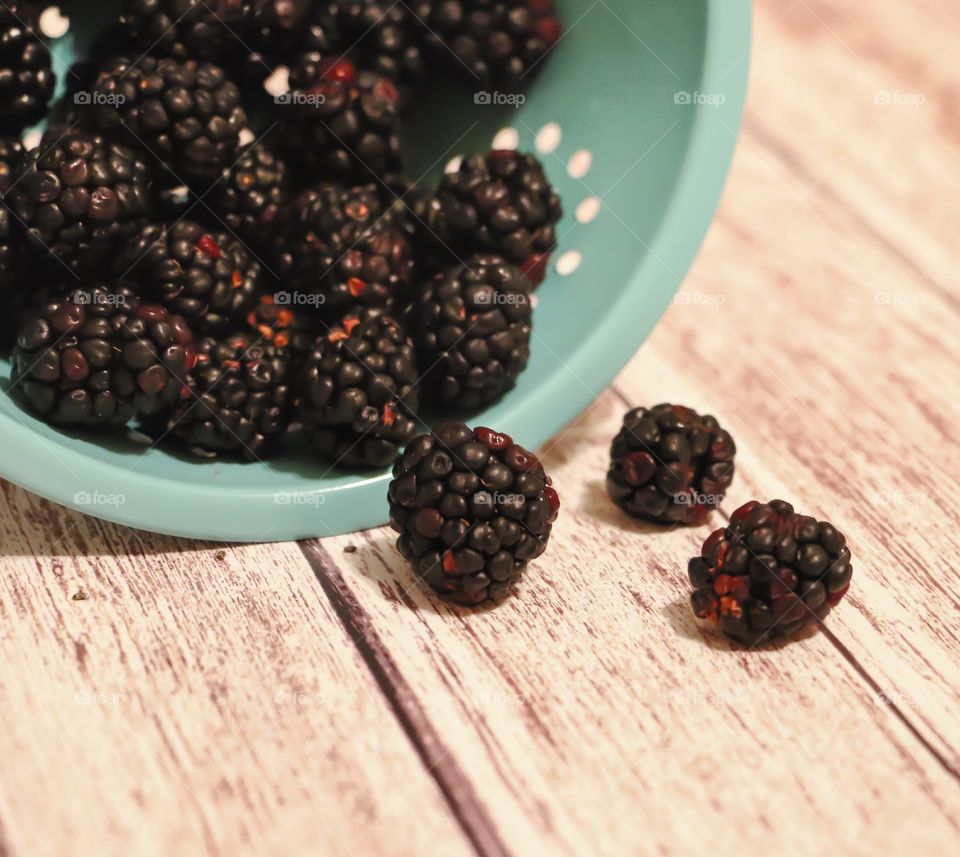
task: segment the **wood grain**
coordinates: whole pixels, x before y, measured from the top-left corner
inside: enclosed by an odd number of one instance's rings
[[[541,452],[565,504],[547,555],[530,569],[518,596],[495,610],[463,611],[436,602],[398,558],[387,529],[296,545],[225,548],[152,536],[83,518],[3,483],[0,501],[0,731],[0,855],[90,854],[597,855],[740,853],[893,855],[953,853],[960,833],[960,628],[957,591],[960,389],[956,344],[960,318],[955,200],[960,189],[960,23],[947,0],[889,0],[873,15],[831,0],[759,1],[749,108],[724,205],[681,297],[614,386]],[[609,441],[628,405],[675,400],[715,412],[739,444],[738,474],[724,511],[751,497],[781,496],[843,528],[855,552],[854,588],[822,630],[794,642],[746,651],[703,631],[690,618],[684,566],[709,529],[663,529],[633,523],[608,502],[602,486]]]

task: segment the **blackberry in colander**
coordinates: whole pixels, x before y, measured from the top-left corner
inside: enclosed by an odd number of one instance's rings
[[[38,26],[40,7],[35,3],[11,0],[0,5],[0,129],[8,133],[18,133],[44,116],[55,86],[55,76],[51,66],[51,55]]]
[[[124,0],[120,22],[126,36],[139,54],[148,52],[180,59],[211,60],[221,62],[229,56],[241,52],[243,45],[242,40],[253,22],[252,0]]]
[[[443,599],[462,605],[472,606],[505,598],[519,579],[529,562],[544,553],[559,510],[559,498],[537,457],[514,443],[510,436],[481,427],[472,430],[462,423],[448,422],[410,442],[394,466],[388,493],[391,526],[398,533],[397,548],[419,576]]]
[[[704,542],[700,555],[690,560],[687,573],[694,588],[691,601],[694,613],[732,639],[750,646],[772,639],[792,636],[808,625],[821,620],[846,595],[852,576],[851,554],[843,534],[830,523],[797,513],[792,505],[782,500],[767,502],[750,501],[732,514],[727,527],[716,531]]]

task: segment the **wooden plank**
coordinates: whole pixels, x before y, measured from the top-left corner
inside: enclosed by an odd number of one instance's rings
[[[793,645],[739,652],[696,628],[689,611],[685,563],[708,531],[680,529],[665,532],[629,521],[609,503],[602,488],[608,444],[626,405],[608,392],[544,456],[565,503],[548,552],[530,571],[519,596],[492,610],[471,612],[441,605],[425,591],[395,552],[389,530],[324,540],[322,547],[339,567],[333,574],[351,608],[391,654],[402,681],[472,781],[515,853],[606,854],[741,852],[764,840],[789,854],[821,853],[827,834],[832,846],[850,854],[905,853],[908,847],[943,851],[958,836],[957,784],[821,633]]]
[[[225,549],[118,528],[68,512],[3,482],[0,504],[0,543],[4,572],[0,584],[0,747],[0,816],[7,849],[14,854],[321,854],[470,855],[475,853],[435,780],[423,766],[295,544]]]

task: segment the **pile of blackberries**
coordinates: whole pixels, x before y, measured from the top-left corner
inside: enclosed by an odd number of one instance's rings
[[[426,90],[429,73],[466,72],[469,86],[518,87],[545,58],[561,34],[550,1],[468,2],[195,2],[191,0],[124,0],[120,16],[69,74],[65,98],[51,105],[55,79],[39,22],[40,4],[18,0],[0,9],[0,337],[15,369],[10,393],[36,416],[58,425],[118,431],[134,423],[158,442],[207,458],[263,460],[299,431],[330,467],[387,468],[416,431],[418,406],[462,414],[494,402],[510,389],[529,361],[534,280],[555,247],[561,204],[538,160],[510,150],[468,157],[435,188],[418,187],[405,176],[401,144],[405,109]],[[32,148],[19,140],[28,125],[45,118],[47,130]]]

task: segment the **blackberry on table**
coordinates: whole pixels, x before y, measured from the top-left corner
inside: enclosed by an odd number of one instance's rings
[[[541,275],[528,278],[534,286],[540,283],[546,259],[556,246],[556,225],[563,213],[559,197],[546,176],[540,163],[534,156],[509,150],[495,150],[485,155],[474,155],[464,158],[457,170],[444,175],[435,197],[427,202],[423,218],[431,233],[441,244],[436,250],[441,256],[452,252],[461,258],[473,252],[490,252],[498,255],[528,271],[539,271]]]
[[[289,426],[292,401],[290,386],[291,363],[287,352],[250,334],[236,333],[223,338],[203,337],[196,344],[196,362],[189,394],[183,397],[168,426],[174,436],[200,457],[214,458],[224,454],[254,461],[268,455]]]
[[[416,425],[413,415],[418,405],[416,383],[419,377],[412,343],[401,325],[389,316],[363,314],[346,316],[339,326],[317,339],[314,349],[305,359],[300,386],[302,398],[300,413],[306,434],[315,449],[328,461],[350,467],[384,467],[395,459],[400,449],[415,433]]]
[[[137,52],[169,56],[179,59],[220,60],[237,53],[242,49],[242,39],[252,23],[252,0],[124,0],[119,24]]]
[[[4,198],[37,247],[48,251],[72,268],[88,268],[100,262],[126,238],[143,225],[149,206],[150,178],[146,166],[135,151],[103,137],[80,132],[72,132],[51,141],[49,135],[42,140],[40,146],[26,154],[20,174]]]
[[[269,244],[278,227],[282,211],[287,202],[290,182],[286,163],[275,156],[261,140],[248,148],[242,157],[212,189],[208,197],[213,208],[230,230],[250,244],[260,246]]]
[[[555,15],[553,0],[418,0],[414,0],[412,8],[427,30],[425,37],[430,48],[473,86],[484,87],[495,85],[517,88],[560,39],[563,30]]]
[[[261,265],[242,244],[228,233],[210,233],[200,224],[191,220],[181,220],[169,227],[157,224],[148,225],[128,241],[117,261],[118,274],[139,284],[145,295],[184,316],[198,333],[222,333],[242,323],[257,301],[262,273]]]
[[[664,403],[651,408],[639,407],[625,414],[621,430],[612,442],[606,485],[611,499],[631,515],[661,523],[703,523],[722,500],[733,479],[736,448],[731,435],[721,428],[714,417],[701,415],[687,407]]]
[[[830,523],[796,513],[792,505],[782,500],[767,502],[750,501],[734,512],[727,527],[716,531],[705,541],[700,555],[690,560],[687,572],[694,589],[691,600],[694,613],[736,641],[751,646],[770,639],[791,637],[809,624],[821,620],[846,595],[852,576],[851,554],[844,536]]]
[[[346,188],[327,184],[302,192],[288,210],[286,223],[281,233],[278,260],[279,273],[294,290],[320,296],[325,311],[338,313],[354,306],[392,311],[403,297],[410,284],[413,262],[410,242],[402,232],[394,227],[394,217],[384,210],[374,184]]]
[[[177,178],[187,182],[196,190],[204,191],[221,176],[223,170],[232,166],[240,153],[240,133],[247,122],[239,89],[222,68],[211,63],[146,56],[135,61],[121,57],[108,63],[95,80],[90,104],[84,110],[84,119],[106,135],[125,135],[132,144],[142,147],[152,160],[159,159]]]
[[[528,287],[516,267],[495,256],[470,257],[465,264],[447,269],[426,282],[418,292],[412,310],[412,323],[422,365],[428,369],[425,384],[442,403],[462,409],[473,409],[494,401],[510,389],[528,363],[532,310]]]
[[[43,118],[55,86],[55,76],[51,66],[51,54],[40,33],[38,24],[40,10],[35,3],[12,1],[0,4],[0,127],[5,132],[17,132]]]
[[[354,65],[346,59],[325,57],[318,53],[312,53],[300,58],[290,71],[290,92],[281,108],[279,133],[291,162],[299,163],[308,174],[318,179],[348,182],[369,182],[399,168],[401,159],[398,110],[399,92],[388,79],[377,76],[360,78]]]
[[[397,547],[419,577],[426,581],[441,598],[462,605],[472,606],[504,598],[518,580],[529,562],[544,553],[559,510],[559,498],[538,459],[504,434],[480,427],[472,430],[462,423],[446,422],[430,433],[415,438],[396,462],[388,491],[391,525],[398,534]]]
[[[171,406],[182,391],[194,363],[193,336],[183,319],[156,305],[138,304],[131,290],[99,286],[73,291],[62,297],[32,309],[21,322],[12,359],[12,384],[32,411],[46,421],[60,425],[124,425],[136,414],[149,417]]]

